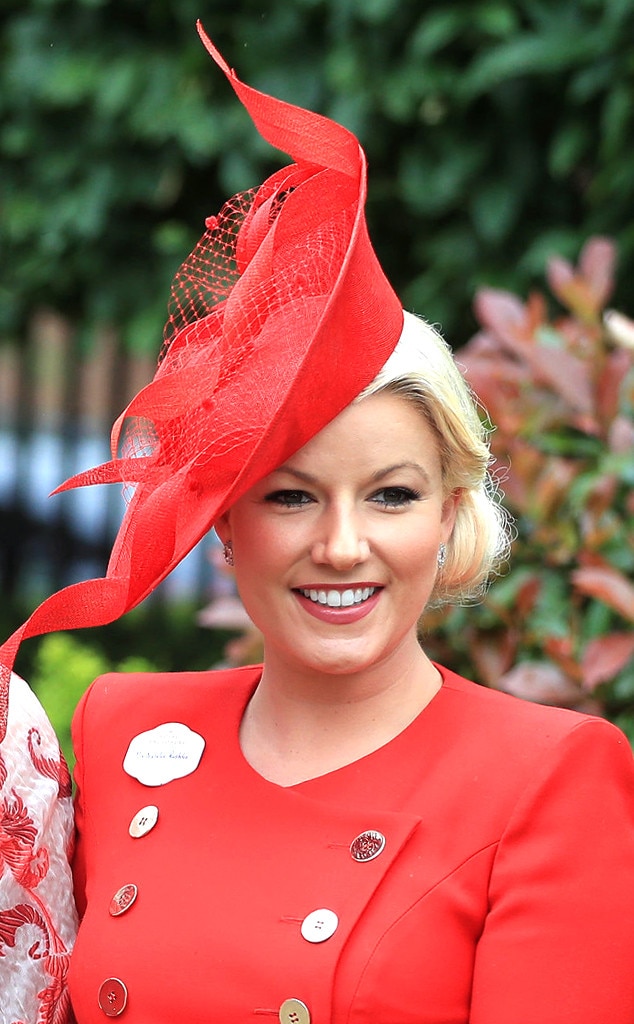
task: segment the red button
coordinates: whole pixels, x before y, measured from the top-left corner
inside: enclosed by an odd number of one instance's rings
[[[136,884],[130,883],[120,888],[114,895],[111,900],[109,906],[109,912],[111,916],[118,916],[126,912],[132,905],[137,898],[138,890]]]
[[[115,1017],[121,1014],[126,1007],[128,994],[125,984],[120,980],[116,978],[110,978],[103,982],[99,990],[98,1001],[100,1007],[106,1016]]]
[[[385,836],[381,832],[374,830],[367,830],[356,837],[350,845],[350,852],[353,859],[358,862],[364,862],[373,860],[381,854],[386,844]]]

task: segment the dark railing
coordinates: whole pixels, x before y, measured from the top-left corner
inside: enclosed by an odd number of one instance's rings
[[[29,336],[19,347],[8,342],[0,346],[0,585],[5,600],[36,598],[80,579],[103,575],[124,507],[120,486],[84,487],[51,497],[48,493],[71,475],[108,459],[110,427],[133,394],[153,376],[155,359],[126,353],[116,337],[104,331],[88,352],[62,319],[52,313],[41,313],[35,318]],[[206,553],[199,547],[160,589],[163,594],[183,594],[197,598],[208,592],[210,570]]]

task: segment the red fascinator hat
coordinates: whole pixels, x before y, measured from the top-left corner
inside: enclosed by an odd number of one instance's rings
[[[232,197],[206,224],[206,231],[176,275],[172,288],[162,350],[155,377],[131,402],[112,428],[112,461],[67,481],[59,490],[96,483],[123,483],[130,498],[104,577],[75,584],[47,598],[0,649],[0,740],[6,728],[8,680],[19,644],[26,637],[51,631],[107,624],[139,604],[200,540],[218,517],[250,487],[305,444],[353,400],[376,375],[396,345],[404,323],[401,304],[384,275],[370,243],[365,220],[366,160],[355,135],[330,120],[257,91],[238,80],[199,25],[201,40],[230,83],[263,137],[294,160],[255,189]]]

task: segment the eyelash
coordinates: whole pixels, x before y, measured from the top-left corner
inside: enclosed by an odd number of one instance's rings
[[[383,488],[373,493],[369,500],[386,508],[393,509],[403,508],[416,501],[420,500],[422,494],[410,488],[398,486],[392,486]],[[297,489],[279,489],[265,496],[266,502],[288,508],[299,508],[312,503],[314,499],[304,491]]]
[[[399,486],[392,486],[383,488],[373,494],[371,500],[387,508],[396,509],[403,508],[416,501],[420,500],[422,494],[410,488]]]
[[[298,508],[310,503],[313,499],[304,491],[296,489],[280,489],[266,495],[265,500],[266,502],[279,505],[286,508]]]

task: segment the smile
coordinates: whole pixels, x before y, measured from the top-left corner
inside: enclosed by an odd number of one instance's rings
[[[342,591],[332,589],[328,590],[304,589],[299,587],[298,592],[313,603],[333,608],[344,607],[351,607],[361,604],[369,599],[376,591],[377,587],[363,587],[365,588],[349,589]]]

